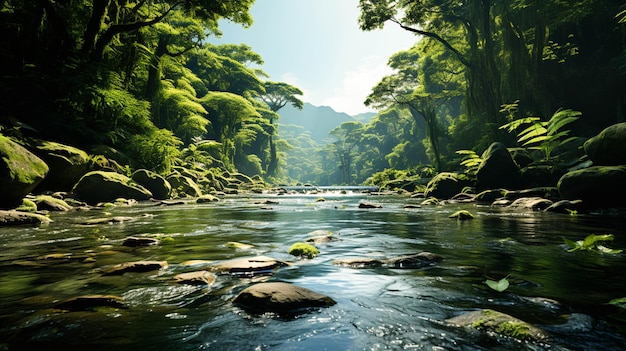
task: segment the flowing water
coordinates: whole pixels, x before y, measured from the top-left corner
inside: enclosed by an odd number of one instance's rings
[[[151,204],[52,214],[53,223],[39,227],[0,228],[0,350],[72,350],[516,350],[616,350],[626,348],[625,314],[607,302],[626,296],[626,254],[611,255],[594,252],[568,252],[562,238],[579,240],[592,233],[616,235],[609,247],[626,249],[626,220],[621,216],[567,215],[508,210],[468,204],[403,208],[411,199],[397,196],[328,193],[321,195],[262,195],[229,197],[217,203],[156,207]],[[338,304],[292,317],[248,314],[231,302],[239,292],[257,281],[286,281],[332,297]],[[247,277],[220,275],[211,287],[172,284],[172,276],[192,269],[181,264],[189,260],[210,260],[217,263],[231,258],[264,255],[295,263],[265,276]],[[549,331],[551,338],[544,343],[518,342],[448,325],[445,320],[484,307],[507,313]],[[421,269],[357,269],[333,265],[334,259],[359,257],[386,258],[429,250],[445,258],[434,266]],[[53,308],[57,302],[92,293],[122,296],[129,308],[104,308],[80,312],[63,312]],[[318,245],[321,254],[312,260],[298,260],[286,253],[293,243],[307,240],[316,229],[330,231],[338,240]],[[140,260],[168,261],[168,267],[157,272],[110,277],[101,275],[102,269],[118,263]],[[132,249],[121,245],[127,236],[159,237],[160,245]],[[117,224],[83,225],[84,220],[108,216],[132,216],[137,220]],[[484,283],[486,279],[496,280],[508,276],[511,286],[502,293],[491,289]],[[459,221],[447,217],[461,208],[474,213],[474,220]],[[359,202],[378,203],[382,208],[358,209]],[[233,248],[228,242],[251,244],[251,248]]]

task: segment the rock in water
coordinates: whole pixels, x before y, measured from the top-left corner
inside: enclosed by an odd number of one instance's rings
[[[488,333],[495,333],[507,337],[527,341],[541,341],[546,339],[550,336],[545,331],[519,319],[503,313],[494,310],[486,309],[471,312],[446,320],[447,323],[458,326],[473,328]]]
[[[305,288],[282,282],[270,282],[256,284],[245,289],[232,301],[245,309],[256,313],[273,312],[279,314],[287,314],[301,312],[313,308],[328,307],[337,304],[332,298]]]
[[[17,207],[22,203],[22,199],[29,193],[45,178],[49,171],[49,168],[44,161],[39,158],[25,148],[6,137],[0,135],[0,188],[2,192],[2,196],[0,196],[0,209],[11,209]]]
[[[91,204],[95,204],[101,202],[111,202],[118,198],[123,198],[139,200],[148,200],[153,196],[152,193],[142,186],[136,183],[124,175],[113,172],[93,171],[84,175],[72,189],[72,193],[81,200]]]
[[[491,144],[487,150],[482,155],[483,160],[477,171],[476,178],[476,189],[480,191],[490,189],[504,188],[507,189],[514,189],[519,186],[520,176],[520,170],[507,149],[502,143],[496,142]]]
[[[169,198],[172,190],[171,184],[163,177],[154,172],[144,169],[139,169],[132,174],[131,178],[136,182],[144,187],[150,191],[155,199],[164,200]]]

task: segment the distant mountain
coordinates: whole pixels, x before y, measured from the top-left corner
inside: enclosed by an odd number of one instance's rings
[[[311,138],[320,144],[326,139],[330,137],[329,132],[344,122],[357,120],[363,123],[367,123],[375,113],[369,113],[359,114],[355,118],[345,113],[334,111],[331,107],[325,106],[315,106],[309,103],[305,103],[302,110],[295,109],[291,105],[287,105],[278,111],[280,116],[279,123],[279,128],[289,128],[295,126],[299,126],[311,133]]]

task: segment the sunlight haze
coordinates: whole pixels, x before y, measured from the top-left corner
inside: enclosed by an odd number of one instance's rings
[[[360,31],[358,24],[359,9],[357,0],[297,0],[257,0],[250,10],[255,23],[247,29],[228,21],[221,21],[219,26],[224,35],[218,39],[213,38],[213,42],[220,44],[228,43],[237,44],[245,43],[262,56],[265,63],[261,68],[270,75],[270,80],[287,82],[300,88],[304,93],[303,100],[317,106],[329,106],[338,112],[343,112],[353,115],[371,110],[362,104],[372,87],[384,76],[392,72],[387,63],[389,56],[397,52],[410,48],[417,39],[414,35],[392,24],[388,24],[384,29],[370,32]]]

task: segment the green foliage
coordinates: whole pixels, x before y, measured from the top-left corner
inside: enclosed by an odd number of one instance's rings
[[[471,150],[457,150],[456,153],[464,156],[460,163],[460,165],[466,168],[465,172],[470,175],[476,175],[478,168],[482,164],[483,160],[475,151]]]
[[[508,289],[510,284],[507,275],[507,277],[501,279],[497,281],[492,280],[488,279],[484,283],[489,286],[492,289],[498,292],[502,292]]]
[[[126,149],[136,162],[138,167],[143,168],[150,169],[163,174],[168,173],[176,160],[180,154],[179,147],[183,144],[180,140],[174,136],[171,131],[164,129],[156,129],[148,134],[138,134],[131,137],[128,141]]]
[[[569,109],[558,109],[548,121],[543,121],[538,117],[527,117],[514,120],[499,127],[511,133],[524,126],[524,129],[518,133],[518,143],[525,147],[540,150],[544,153],[546,161],[551,161],[553,157],[553,152],[557,147],[561,147],[578,138],[569,136],[570,130],[563,130],[565,126],[578,120],[583,113]]]
[[[611,241],[615,240],[613,234],[605,234],[601,235],[591,234],[586,237],[582,240],[574,241],[564,238],[565,244],[569,246],[568,252],[583,251],[590,251],[603,253],[610,254],[619,254],[624,250],[612,249],[607,247],[603,245],[604,242]]]

